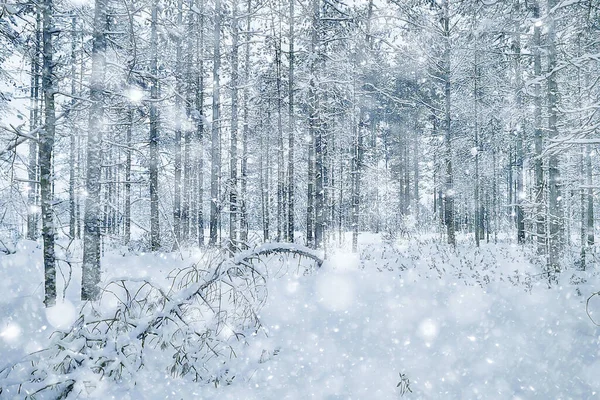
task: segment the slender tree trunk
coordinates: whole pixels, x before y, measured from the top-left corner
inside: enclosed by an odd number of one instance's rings
[[[451,107],[450,54],[451,50],[450,37],[450,31],[449,0],[443,0],[442,6],[443,12],[442,19],[444,43],[444,62],[443,66],[444,96],[444,104],[445,118],[444,122],[445,138],[445,185],[444,208],[445,221],[447,232],[447,238],[448,244],[456,246],[455,231],[454,208],[454,192],[452,162],[452,142],[451,119]]]
[[[559,166],[559,155],[555,152],[551,152],[548,161],[549,201],[548,213],[549,219],[549,265],[550,273],[556,273],[560,272],[560,258],[564,244],[564,228],[563,201],[561,200],[562,184]],[[556,4],[556,0],[548,0],[547,5],[548,10],[547,53],[548,70],[547,75],[547,91],[548,121],[549,139],[556,139],[558,136],[558,89],[556,73],[555,69],[557,64],[556,58],[555,27],[554,11],[553,9]]]
[[[193,75],[191,71],[194,58],[194,14],[192,10],[194,5],[194,0],[187,0],[187,5],[189,9],[186,16],[186,51],[181,60],[186,64],[182,69],[182,78],[186,82],[181,85],[186,94],[181,93],[182,98],[185,98],[185,115],[186,121],[184,142],[184,153],[183,157],[184,171],[183,200],[181,217],[182,219],[182,241],[187,242],[190,238],[195,239],[196,237],[195,229],[197,225],[197,198],[196,193],[197,188],[196,181],[197,174],[196,169],[196,163],[192,164],[192,159],[196,160],[196,154],[199,152],[198,143],[193,147],[192,140],[193,130],[191,124],[192,118],[192,110],[194,102],[193,91]],[[190,227],[194,226],[194,230]]]
[[[105,26],[107,19],[107,0],[97,0],[95,7],[92,52],[92,72],[90,80],[90,95],[91,105],[89,117],[87,153],[87,171],[86,186],[87,194],[85,203],[84,228],[83,268],[81,294],[81,300],[96,300],[99,294],[100,271],[101,211],[101,186],[102,142],[104,110],[105,53],[106,47]]]
[[[317,129],[315,146],[316,188],[316,200],[315,204],[316,208],[315,239],[315,247],[324,249],[327,256],[326,242],[327,210],[328,195],[327,197],[328,185],[327,156],[327,138],[326,131],[328,128],[325,121],[321,121],[321,117],[319,114]],[[326,99],[322,102],[326,105]],[[319,103],[316,107],[320,107]]]
[[[338,243],[341,248],[344,238],[343,227],[343,223],[344,209],[343,205],[344,195],[344,178],[345,174],[344,163],[345,151],[340,144],[339,147],[339,158],[338,165],[339,169],[338,176],[338,207],[337,211],[338,239]],[[352,132],[352,125],[349,131]]]
[[[312,0],[312,12],[311,33],[310,54],[312,54],[312,59],[310,65],[310,76],[308,92],[309,114],[309,130],[308,173],[308,182],[307,193],[308,197],[307,210],[307,245],[315,248],[320,245],[316,223],[316,215],[319,211],[317,202],[318,190],[315,186],[317,179],[316,153],[322,150],[316,147],[318,138],[318,115],[317,84],[315,75],[317,71],[318,46],[319,36],[319,16],[320,0]]]
[[[269,145],[265,146],[265,133],[262,118],[259,123],[260,133],[260,143],[259,170],[260,170],[259,179],[261,198],[262,223],[263,231],[263,242],[269,242],[269,224],[270,220],[269,213],[269,198],[270,194],[269,185]],[[267,107],[267,121],[270,121],[270,103]]]
[[[517,0],[516,19],[514,26],[515,34],[515,80],[516,84],[515,97],[517,113],[516,132],[516,216],[517,240],[520,245],[525,243],[525,218],[523,203],[525,198],[524,189],[524,161],[523,139],[524,132],[521,111],[523,103],[522,98],[523,88],[521,62],[521,36],[519,23],[517,22],[520,17],[520,0]]]
[[[72,239],[76,237],[77,220],[76,207],[76,194],[75,190],[76,182],[76,167],[77,151],[75,130],[70,134],[69,163],[69,234]],[[77,21],[74,15],[71,20],[71,52],[70,56],[71,68],[71,95],[76,96],[76,86],[77,80],[76,75],[77,65],[76,54],[77,34],[76,30],[77,26]],[[74,105],[75,100],[73,100],[70,106]]]
[[[53,72],[54,68],[53,54],[54,56],[53,39],[54,23],[53,19],[54,7],[52,0],[44,0],[42,4],[43,24],[42,32],[43,46],[42,90],[44,97],[44,129],[40,135],[39,153],[41,204],[42,222],[43,254],[45,277],[45,298],[44,303],[47,308],[56,304],[56,286],[55,251],[54,247],[55,241],[55,233],[52,188],[54,178],[52,172],[52,156],[54,148],[55,132],[55,105],[54,101],[55,85]]]
[[[205,151],[204,130],[204,123],[205,119],[204,114],[204,2],[200,0],[200,13],[198,17],[198,27],[199,33],[197,36],[197,65],[195,106],[198,112],[196,125],[197,133],[198,150],[197,173],[197,182],[198,188],[197,201],[198,245],[203,248],[204,244],[204,157]]]
[[[535,203],[537,207],[536,220],[537,250],[539,255],[543,255],[547,254],[545,227],[546,223],[544,215],[545,214],[544,197],[544,183],[542,154],[543,140],[542,134],[541,93],[541,86],[539,82],[542,78],[541,71],[541,30],[538,23],[534,23],[534,75],[535,79],[534,92],[534,152],[535,196]],[[540,19],[540,13],[538,0],[534,0],[533,7],[533,19]]]
[[[150,149],[149,172],[150,184],[149,188],[150,192],[150,224],[151,228],[150,239],[151,251],[158,251],[160,248],[160,224],[159,209],[158,188],[159,138],[159,117],[157,103],[159,95],[157,42],[158,40],[157,27],[158,21],[158,0],[153,0],[151,15],[151,27],[150,70],[151,78],[150,131],[149,144]]]
[[[294,218],[295,196],[295,173],[294,168],[295,126],[294,103],[294,39],[295,35],[294,30],[295,19],[294,10],[294,0],[289,0],[289,43],[288,66],[288,115],[289,125],[288,148],[288,186],[287,188],[288,200],[287,204],[288,208],[287,234],[289,242],[294,242],[294,237],[295,225]]]
[[[285,236],[287,232],[284,225],[285,221],[285,209],[284,199],[285,187],[285,173],[284,148],[282,114],[283,112],[281,83],[282,77],[281,37],[281,32],[279,32],[275,52],[276,81],[277,101],[277,148],[278,155],[277,159],[278,163],[277,170],[277,242],[282,241],[283,236]]]
[[[497,244],[498,222],[498,190],[497,167],[497,151],[495,147],[492,150],[492,163],[493,167],[492,190],[492,209],[493,227],[492,225],[494,236],[494,244]],[[492,136],[492,142],[495,143],[494,138]]]
[[[220,42],[221,20],[221,4],[220,0],[215,0],[215,16],[213,38],[213,99],[212,106],[211,157],[211,191],[210,232],[209,245],[216,245],[218,234],[218,227],[220,208],[219,189],[220,185],[221,171],[220,136],[220,132],[219,128],[220,122],[220,85],[219,81],[220,59]]]
[[[174,192],[173,215],[173,227],[175,238],[174,246],[178,249],[181,239],[181,224],[182,200],[181,196],[182,188],[182,122],[182,115],[181,111],[182,105],[181,101],[183,88],[182,69],[182,38],[183,32],[177,36],[176,45],[176,67],[175,73],[176,85],[175,108],[175,132],[174,155]],[[177,0],[177,28],[181,30],[183,23],[183,0]]]
[[[480,204],[480,189],[479,166],[479,86],[479,77],[478,58],[477,49],[474,52],[474,117],[474,147],[475,171],[474,194],[474,233],[476,246],[479,247],[480,245],[481,234],[478,222],[480,218],[479,212]]]
[[[131,178],[132,156],[132,134],[134,110],[131,106],[128,106],[127,115],[128,125],[127,123],[126,138],[126,155],[125,168],[124,203],[124,238],[123,240],[124,244],[128,244],[131,239]]]
[[[404,139],[403,148],[404,157],[403,162],[403,170],[404,174],[403,183],[402,187],[405,206],[404,213],[407,216],[410,212],[411,199],[410,186],[410,169],[411,171],[409,148],[409,138],[407,137]],[[387,149],[386,151],[386,177],[388,172]],[[387,179],[386,184],[387,186]]]
[[[580,157],[580,174],[581,178],[580,182],[581,186],[579,190],[580,196],[580,222],[581,226],[580,231],[580,269],[585,271],[586,267],[586,258],[587,236],[587,232],[585,206],[586,208],[585,199],[585,190],[584,186],[586,178],[585,173],[585,169],[586,165],[584,159],[586,158],[585,149]]]
[[[229,223],[230,248],[233,253],[238,247],[237,241],[238,231],[237,225],[238,217],[238,208],[237,199],[238,193],[237,189],[238,185],[237,167],[238,157],[237,153],[238,139],[238,88],[239,84],[238,67],[238,47],[239,38],[237,0],[233,0],[232,33],[231,77],[231,85],[232,89],[231,100],[231,126],[230,159],[230,199],[229,197],[230,206],[229,210],[230,214]]]
[[[420,178],[419,163],[420,154],[419,145],[419,135],[417,134],[419,128],[418,123],[419,120],[418,115],[415,115],[415,120],[414,125],[415,133],[413,137],[413,185],[414,207],[413,211],[417,222],[420,222],[420,210],[421,208],[420,204],[419,183]]]
[[[337,207],[336,187],[337,182],[336,173],[336,167],[335,163],[336,159],[337,147],[336,134],[335,136],[336,129],[330,129],[328,136],[328,150],[329,154],[327,166],[328,175],[327,176],[327,183],[328,193],[326,197],[328,201],[327,227],[334,228],[336,224],[336,215],[335,211]],[[327,229],[326,243],[330,242],[335,244],[336,240],[336,229]]]
[[[594,221],[594,200],[593,189],[592,164],[591,155],[592,150],[590,146],[587,146],[586,151],[586,157],[587,183],[588,187],[587,194],[587,245],[590,247],[594,246],[595,242]]]
[[[250,64],[251,16],[251,0],[247,0],[247,7],[246,28],[245,43],[245,54],[244,77],[243,102],[244,106],[243,115],[242,146],[240,198],[240,203],[241,207],[240,214],[240,239],[242,247],[246,248],[248,239],[248,231],[247,200],[248,156],[249,113],[249,94],[248,87],[250,76]]]
[[[30,240],[36,240],[38,236],[38,215],[39,217],[37,197],[39,180],[38,147],[38,143],[33,140],[29,140],[29,152],[28,175],[29,183],[28,200],[27,223],[27,238]],[[40,11],[40,7],[36,7],[36,26],[34,52],[31,63],[31,90],[30,131],[36,129],[39,122],[39,91],[40,69],[40,54],[42,38],[41,36],[42,20]],[[40,137],[37,133],[35,137]]]

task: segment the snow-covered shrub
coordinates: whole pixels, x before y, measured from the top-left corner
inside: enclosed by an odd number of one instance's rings
[[[267,299],[266,279],[269,263],[261,262],[263,256],[285,254],[312,259],[319,266],[322,262],[319,256],[307,249],[292,245],[270,244],[238,254],[235,258],[227,258],[217,251],[208,252],[201,261],[190,266],[172,271],[168,289],[146,279],[117,278],[106,283],[98,301],[85,303],[76,322],[68,330],[54,332],[49,347],[30,355],[20,363],[9,366],[0,371],[0,395],[56,399],[65,398],[69,393],[88,394],[101,387],[103,379],[109,378],[121,383],[135,384],[139,370],[148,369],[166,372],[175,377],[186,377],[196,382],[207,383],[229,382],[227,360],[234,359],[246,342],[262,328],[257,314]],[[283,269],[285,273],[290,267],[289,259]]]

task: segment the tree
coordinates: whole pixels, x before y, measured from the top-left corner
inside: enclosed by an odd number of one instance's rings
[[[158,0],[152,0],[151,17],[150,68],[150,73],[151,97],[149,107],[150,107],[149,160],[149,174],[150,206],[150,246],[152,251],[158,251],[160,247],[160,228],[159,205],[159,183],[158,179],[159,149],[159,118],[157,102],[159,98],[158,63],[158,53],[157,49],[158,43],[157,27],[158,21]]]
[[[52,157],[54,149],[56,121],[55,108],[55,97],[56,85],[54,81],[54,57],[53,36],[55,32],[53,15],[54,11],[53,0],[44,0],[42,4],[42,37],[43,41],[42,54],[43,63],[42,68],[42,90],[44,101],[44,127],[40,135],[39,152],[38,156],[40,172],[40,180],[42,227],[43,249],[44,254],[45,298],[44,302],[47,308],[56,304],[56,279],[55,236],[53,197],[53,185],[54,179],[52,167]]]
[[[84,245],[81,296],[82,300],[96,300],[99,294],[98,284],[100,280],[100,240],[102,223],[101,218],[101,202],[100,198],[101,188],[100,184],[102,159],[101,152],[104,111],[105,58],[106,44],[105,28],[107,12],[107,0],[96,0],[95,5],[92,56],[92,71],[90,83],[90,99],[92,103],[89,116],[87,153],[87,166],[86,187],[87,195],[85,203],[84,226]]]
[[[238,180],[237,171],[238,157],[237,153],[238,141],[238,88],[239,84],[238,61],[239,35],[238,22],[238,7],[237,0],[233,0],[232,13],[232,42],[231,65],[231,84],[232,88],[231,95],[231,128],[230,151],[230,178],[229,187],[230,195],[229,199],[230,205],[230,224],[229,231],[230,249],[234,252],[238,245],[237,242],[238,230],[237,226],[238,220]]]
[[[295,161],[294,157],[295,139],[295,125],[296,125],[294,105],[294,40],[295,34],[294,29],[295,21],[294,0],[289,0],[289,31],[288,38],[289,42],[288,63],[288,155],[288,165],[287,178],[288,182],[287,191],[287,213],[288,217],[287,226],[287,237],[290,242],[294,242],[295,222],[294,218],[295,206],[295,172],[294,165]]]
[[[221,24],[221,4],[220,0],[215,0],[215,9],[213,37],[213,71],[212,75],[213,79],[212,116],[211,137],[211,187],[210,192],[211,198],[210,200],[209,245],[217,245],[218,224],[221,206],[220,195],[221,169],[221,158],[220,117],[220,85],[219,81],[220,77],[220,46]]]

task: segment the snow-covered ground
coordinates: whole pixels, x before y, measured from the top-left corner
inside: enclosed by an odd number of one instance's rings
[[[107,379],[95,383],[95,389],[74,391],[69,398],[164,399],[397,399],[590,399],[600,397],[600,331],[586,314],[586,299],[600,287],[594,273],[564,272],[559,283],[550,288],[530,261],[527,251],[511,244],[484,245],[479,250],[463,243],[454,251],[424,238],[383,245],[377,237],[365,235],[358,257],[343,249],[332,254],[319,271],[296,275],[293,268],[281,269],[279,257],[269,258],[266,302],[258,315],[263,327],[249,338],[227,362],[227,369],[220,384],[202,384],[172,376],[160,367],[160,352],[153,352],[132,381],[115,382]],[[22,242],[14,255],[0,255],[0,368],[48,345],[48,335],[56,329],[67,329],[78,315],[78,264],[73,264],[72,282],[57,306],[45,311],[43,304],[41,253],[34,242]],[[180,253],[131,255],[114,251],[104,258],[105,277],[145,277],[166,286],[169,271],[203,259],[198,250],[187,250]],[[590,314],[600,316],[600,297],[590,299]],[[9,381],[0,377],[0,388]]]

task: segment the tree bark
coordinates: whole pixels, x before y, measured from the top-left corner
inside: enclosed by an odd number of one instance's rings
[[[537,207],[536,218],[537,251],[539,255],[547,255],[545,227],[546,223],[544,215],[545,214],[544,193],[544,182],[542,152],[543,142],[542,132],[541,95],[541,90],[540,79],[542,79],[541,70],[541,30],[537,20],[534,24],[534,77],[535,81],[534,88],[534,150],[535,200],[534,200]],[[533,19],[540,19],[540,12],[538,0],[534,0],[533,7]]]
[[[70,136],[69,161],[69,234],[71,238],[75,238],[77,234],[77,221],[78,219],[76,203],[77,203],[75,187],[76,187],[76,168],[77,156],[76,135],[74,130]],[[77,38],[78,36],[76,31],[77,25],[77,20],[74,15],[71,20],[71,52],[70,56],[71,68],[71,95],[76,96],[76,84],[77,80],[76,75],[77,69],[76,50]],[[75,104],[74,98],[71,103],[71,107]]]
[[[182,125],[182,115],[181,111],[182,105],[181,101],[183,88],[182,69],[182,38],[183,32],[177,35],[176,44],[176,58],[175,77],[176,81],[175,110],[175,132],[174,155],[174,192],[173,215],[173,227],[175,238],[174,247],[178,249],[181,239],[181,214],[182,210],[181,206],[182,202],[181,194],[182,190]],[[181,30],[183,22],[183,0],[177,0],[177,28]]]
[[[515,34],[515,75],[516,79],[515,100],[517,113],[516,130],[516,214],[517,240],[519,244],[525,244],[525,216],[523,204],[525,198],[524,187],[524,156],[523,143],[524,135],[523,120],[521,116],[523,87],[521,63],[521,40],[520,26],[518,22],[520,15],[520,0],[516,0],[516,14],[514,26]]]
[[[40,181],[42,224],[43,252],[45,284],[45,296],[44,303],[47,308],[56,304],[56,283],[55,236],[53,200],[52,191],[53,181],[52,164],[55,135],[55,123],[56,119],[54,97],[55,93],[54,70],[54,63],[53,59],[54,51],[53,45],[54,23],[53,19],[54,7],[52,0],[44,0],[42,4],[43,24],[42,32],[43,46],[42,90],[44,97],[44,128],[41,132],[38,157],[40,168]]]
[[[151,42],[150,57],[151,91],[150,114],[150,134],[149,138],[150,156],[149,164],[150,194],[150,243],[151,251],[158,251],[160,248],[160,225],[158,192],[159,188],[158,175],[159,151],[159,116],[157,107],[157,103],[159,95],[157,42],[158,40],[157,28],[158,20],[158,0],[153,0],[151,15]]]
[[[39,218],[38,203],[39,172],[38,155],[38,143],[33,140],[29,140],[29,153],[28,174],[29,184],[28,199],[27,222],[27,238],[30,240],[36,240],[38,236],[38,222]],[[42,38],[41,36],[42,20],[40,11],[40,7],[36,7],[36,20],[35,43],[31,63],[31,89],[30,93],[31,97],[30,124],[30,131],[34,131],[40,122],[39,119],[39,91],[40,69],[40,54]],[[35,137],[39,137],[38,133]]]
[[[480,193],[479,160],[479,146],[480,148],[479,139],[479,70],[478,65],[477,48],[474,51],[474,117],[474,147],[475,171],[474,194],[474,232],[476,247],[480,246],[481,233],[479,228],[480,210]]]
[[[248,163],[248,145],[249,123],[249,94],[248,85],[250,77],[250,55],[251,25],[251,0],[247,0],[247,7],[246,28],[245,43],[245,51],[244,82],[246,82],[243,91],[243,102],[244,106],[243,115],[242,146],[240,194],[240,241],[243,248],[247,247],[248,235],[247,195]]]
[[[451,106],[450,55],[451,49],[449,4],[449,0],[443,0],[442,7],[442,25],[444,41],[443,75],[444,89],[444,105],[445,119],[444,117],[445,149],[444,159],[445,167],[445,185],[444,208],[445,223],[447,231],[447,238],[448,244],[456,246],[455,231],[454,208],[454,195],[452,156]]]
[[[550,153],[548,161],[548,173],[549,189],[548,196],[549,204],[548,208],[549,224],[549,236],[548,240],[549,252],[549,271],[551,274],[560,272],[560,258],[564,244],[564,229],[563,202],[561,197],[562,187],[562,183],[559,166],[559,154],[554,151]],[[555,29],[556,29],[553,9],[556,4],[555,0],[548,0],[547,5],[548,13],[547,48],[547,90],[548,124],[549,135],[550,140],[558,138],[558,87],[556,73],[555,69],[557,64],[556,57]]]
[[[195,105],[197,112],[196,128],[197,132],[198,151],[197,172],[197,184],[198,188],[197,197],[197,213],[198,245],[203,248],[204,244],[204,165],[205,144],[204,135],[205,123],[204,110],[204,2],[200,0],[200,13],[198,16],[198,34],[196,38],[197,58],[198,69],[196,75],[196,86]]]
[[[294,219],[295,197],[295,176],[294,165],[295,129],[294,98],[294,39],[295,35],[294,30],[295,19],[294,10],[294,0],[289,0],[289,43],[288,66],[288,118],[289,122],[288,151],[288,184],[287,191],[288,199],[287,204],[288,208],[287,235],[289,241],[293,243],[294,241],[295,224]]]
[[[238,218],[237,189],[238,185],[237,168],[238,157],[237,153],[238,139],[238,88],[239,84],[238,63],[238,47],[239,38],[237,0],[233,0],[232,21],[232,43],[231,66],[231,85],[232,89],[231,98],[231,127],[230,150],[230,175],[229,218],[230,225],[229,232],[230,249],[233,253],[238,248],[237,239],[238,233],[237,222]]]
[[[592,150],[590,146],[587,146],[586,151],[586,159],[587,183],[588,187],[587,194],[587,245],[590,247],[594,246],[595,242],[594,221],[594,198],[593,191],[592,162],[591,155]]]
[[[319,245],[317,236],[319,233],[317,230],[316,216],[319,211],[317,202],[318,188],[315,188],[315,184],[318,184],[316,160],[317,153],[321,150],[317,149],[318,123],[318,113],[317,84],[315,76],[317,71],[317,67],[319,32],[319,16],[320,0],[312,0],[312,12],[310,53],[312,57],[310,64],[310,76],[308,92],[309,124],[308,173],[308,179],[307,194],[308,198],[307,209],[307,246],[316,248]]]
[[[221,171],[220,136],[220,132],[219,128],[220,122],[220,88],[219,84],[220,56],[221,7],[221,0],[215,0],[215,15],[213,37],[213,96],[212,109],[211,146],[211,185],[210,230],[209,245],[217,245],[218,227],[218,222],[220,210],[219,187],[220,187]]]
[[[102,158],[101,148],[102,144],[104,110],[105,58],[106,45],[105,26],[107,19],[107,0],[97,0],[95,4],[92,52],[92,72],[90,80],[90,95],[91,105],[89,117],[87,153],[87,172],[86,185],[87,195],[85,203],[84,228],[83,268],[81,294],[81,300],[95,300],[99,297],[100,267],[101,214],[101,187],[100,183]]]

